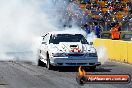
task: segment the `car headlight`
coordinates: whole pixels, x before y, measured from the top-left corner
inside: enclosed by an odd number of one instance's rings
[[[55,57],[65,57],[67,55],[63,53],[52,53],[52,56]]]

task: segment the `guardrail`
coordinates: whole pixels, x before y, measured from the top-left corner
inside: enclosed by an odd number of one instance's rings
[[[121,62],[132,64],[132,42],[130,41],[115,40],[107,39],[96,39],[93,43],[95,47],[104,46],[106,48],[107,54],[109,59],[112,60],[116,61]]]

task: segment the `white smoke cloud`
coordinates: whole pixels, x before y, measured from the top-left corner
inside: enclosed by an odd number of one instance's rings
[[[66,23],[71,23],[69,22],[65,22],[69,20],[69,16],[68,18],[65,12],[66,12],[67,0],[0,0],[0,60],[31,60],[35,63],[36,59],[37,50],[40,44],[40,36],[41,36],[50,31],[61,30],[63,30],[61,26]],[[72,28],[72,30],[67,28],[65,28],[69,33],[69,29],[72,32],[83,32],[84,34],[84,31],[80,31],[80,30],[74,22]],[[93,41],[96,37],[92,32],[88,37],[87,40],[89,41]],[[31,52],[34,54],[25,54],[28,53]],[[21,52],[23,52],[22,54],[21,56]],[[8,54],[6,53],[9,52]]]
[[[9,52],[20,52],[35,51],[35,53],[38,46],[38,43],[39,37],[50,31],[57,30],[57,28],[53,25],[52,24],[54,20],[55,16],[50,19],[48,11],[48,9],[52,9],[46,6],[51,6],[48,4],[52,4],[53,3],[49,2],[51,0],[0,0],[0,61],[1,59],[14,58],[12,57],[7,57],[9,56],[4,53]],[[52,13],[54,11],[53,9]]]
[[[103,46],[99,46],[97,47],[96,48],[97,52],[99,61],[100,61],[102,65],[103,64],[108,61],[108,56],[106,48]]]
[[[91,33],[87,35],[87,41],[91,42],[95,42],[94,41],[97,37],[94,32],[91,32]]]

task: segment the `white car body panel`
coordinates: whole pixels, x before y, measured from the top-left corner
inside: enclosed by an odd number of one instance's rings
[[[98,62],[98,57],[96,56],[89,56],[92,55],[96,55],[97,53],[95,48],[91,45],[85,44],[80,43],[82,42],[59,42],[59,44],[57,44],[49,43],[50,36],[55,32],[51,32],[53,33],[47,33],[49,34],[47,38],[49,38],[45,41],[47,41],[46,44],[42,44],[41,43],[40,52],[39,56],[41,57],[40,60],[45,63],[47,63],[47,52],[49,55],[49,57],[51,65],[56,66],[97,66],[101,64],[102,63]],[[56,32],[56,34],[62,34],[57,32]],[[43,41],[41,42],[43,43]]]

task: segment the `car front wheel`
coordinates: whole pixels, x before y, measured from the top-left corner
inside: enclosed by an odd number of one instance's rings
[[[49,54],[47,52],[47,66],[45,66],[49,69],[47,70],[52,70],[53,68],[53,67],[50,63]]]
[[[47,66],[48,70],[52,70],[53,68],[53,67],[50,63],[50,59],[48,59],[47,62]]]

